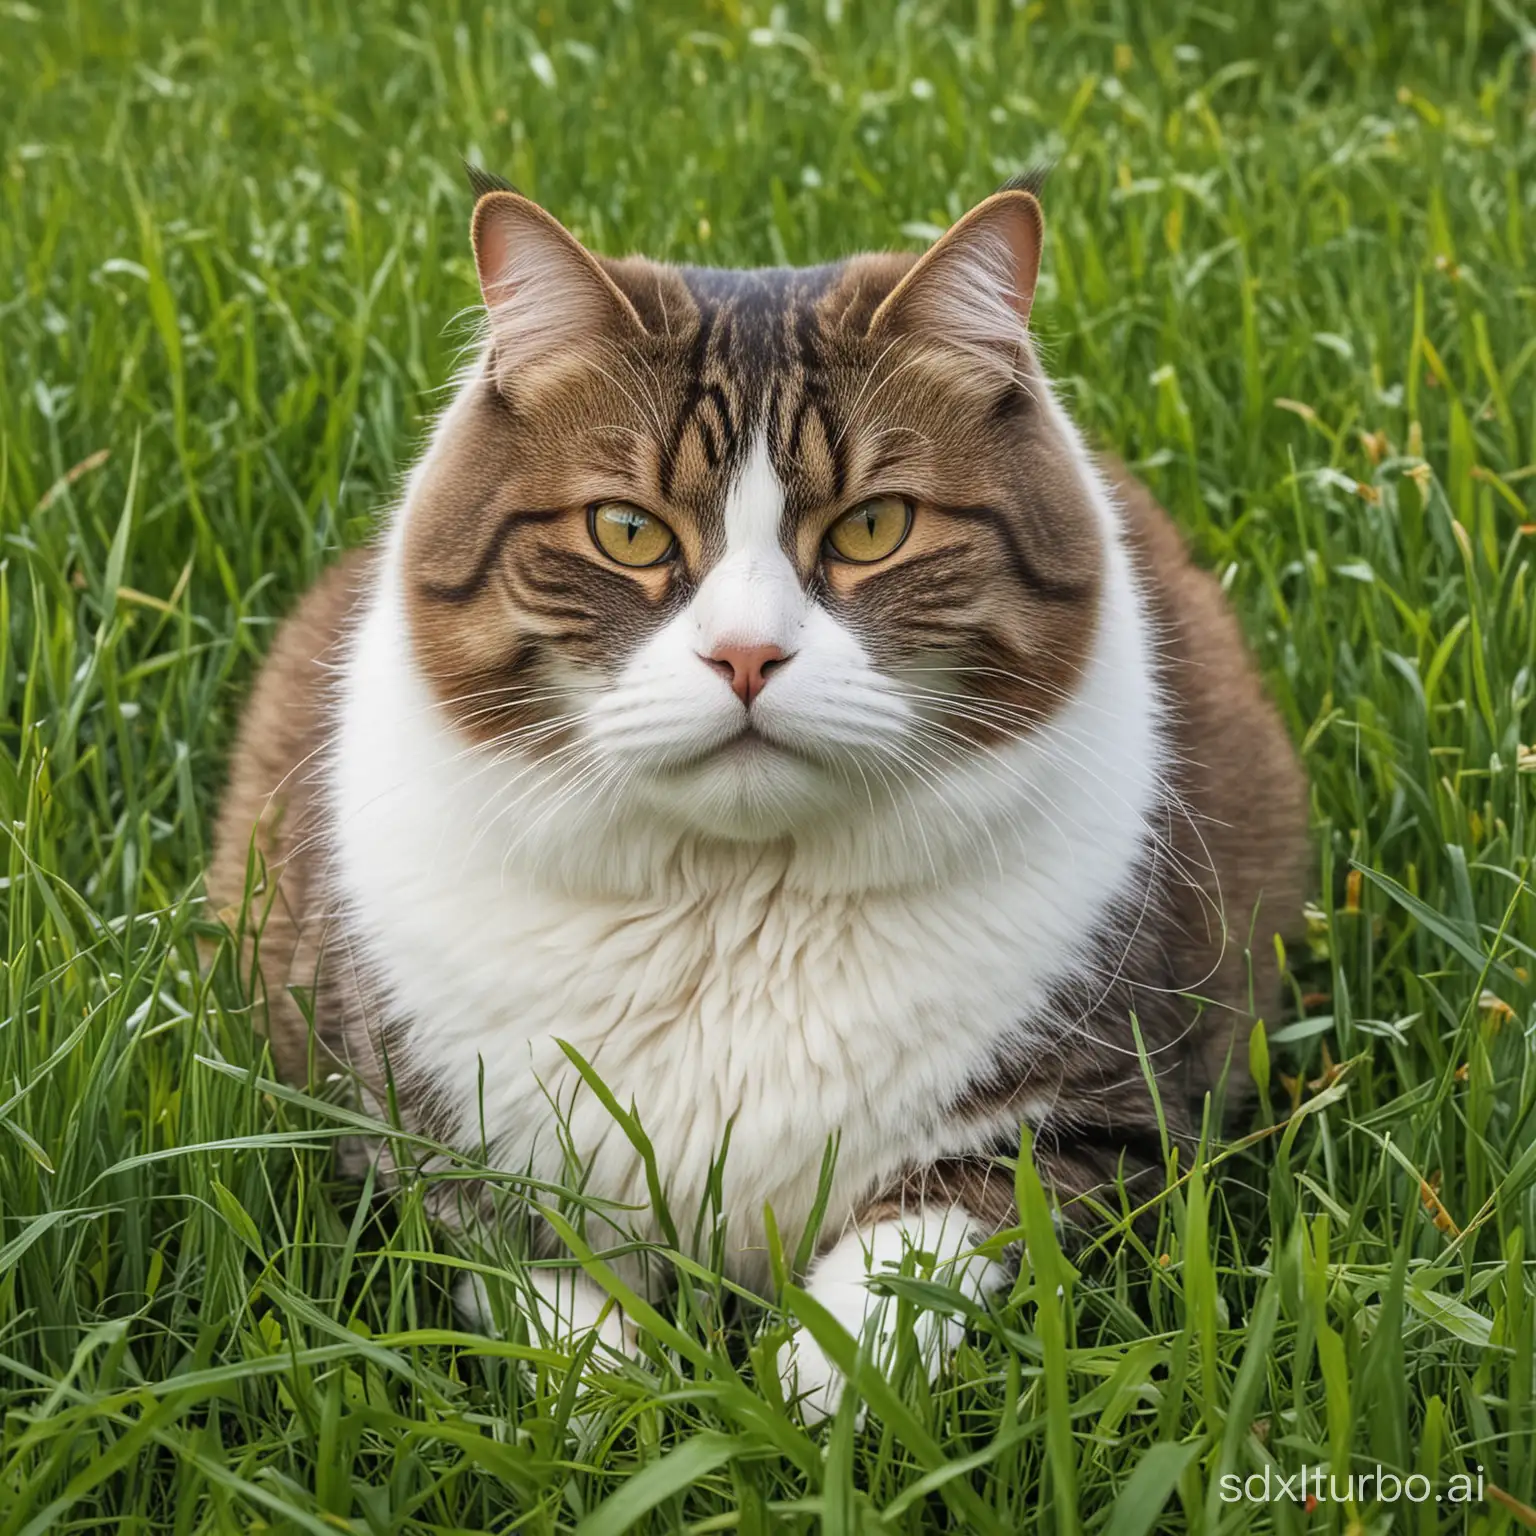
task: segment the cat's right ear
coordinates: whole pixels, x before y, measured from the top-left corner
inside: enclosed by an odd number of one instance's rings
[[[556,219],[530,200],[512,191],[493,190],[480,197],[474,209],[471,236],[482,295],[489,315],[495,376],[499,387],[508,387],[519,373],[541,364],[578,359],[602,341],[644,332],[633,306],[596,260]]]
[[[1011,373],[1025,338],[1039,270],[1043,240],[1043,219],[1037,198],[1029,188],[1008,186],[969,211],[923,254],[879,306],[870,322],[869,335],[909,335],[960,349],[985,366],[1000,366]]]

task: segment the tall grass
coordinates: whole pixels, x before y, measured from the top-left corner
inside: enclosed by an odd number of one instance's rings
[[[462,4],[0,2],[0,905],[0,1532],[91,1531],[1089,1531],[1511,1530],[1536,1524],[1536,1225],[1535,594],[1536,511],[1536,19],[1521,0],[1051,4]],[[1054,159],[1037,332],[1077,417],[1151,482],[1233,597],[1310,770],[1319,864],[1307,943],[1286,957],[1293,1004],[1250,1042],[1260,1096],[1248,1135],[1176,1169],[1151,1242],[1124,1223],[1064,1255],[1027,1154],[1017,1170],[1029,1257],[1011,1294],[974,1314],[952,1371],[930,1387],[909,1346],[884,1374],[793,1284],[793,1254],[761,1308],[666,1252],[679,1300],[655,1312],[642,1361],[458,1333],[448,1291],[465,1262],[525,1282],[515,1250],[472,1260],[445,1249],[426,1215],[430,1178],[387,1193],[334,1178],[329,1154],[352,1112],[273,1083],[229,959],[200,968],[198,881],[233,717],[277,619],[337,548],[367,537],[439,401],[473,291],[459,155],[504,172],[599,248],[715,263],[811,262],[861,247],[920,243],[1023,163]],[[774,1343],[797,1320],[848,1366],[857,1389],[830,1428],[808,1432],[785,1406],[772,1366]],[[1224,1478],[1383,1469],[1429,1478],[1438,1503],[1230,1501]],[[952,1301],[918,1273],[890,1281],[905,1317]],[[1475,1500],[1451,1503],[1452,1477],[1482,1470]]]

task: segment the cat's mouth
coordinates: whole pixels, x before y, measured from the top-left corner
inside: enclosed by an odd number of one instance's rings
[[[767,762],[777,758],[788,758],[814,765],[815,760],[810,754],[793,745],[765,734],[749,722],[730,738],[667,764],[666,772],[671,775],[679,775],[717,764],[750,764],[757,761]]]

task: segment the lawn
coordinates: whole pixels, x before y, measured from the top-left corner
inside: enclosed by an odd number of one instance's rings
[[[1155,3],[533,4],[0,0],[0,906],[0,1533],[282,1531],[1085,1531],[1516,1530],[1536,1524],[1536,889],[1536,14],[1525,0]],[[460,1262],[426,1222],[423,1179],[388,1193],[338,1181],[328,1155],[350,1112],[275,1084],[227,952],[205,969],[199,879],[234,719],[276,621],[338,549],[368,538],[444,393],[475,297],[461,155],[507,175],[597,247],[714,264],[812,262],[864,247],[918,246],[1023,164],[1052,161],[1037,335],[1079,421],[1145,475],[1231,593],[1309,771],[1318,867],[1306,941],[1286,956],[1291,1003],[1250,1042],[1260,1094],[1234,1141],[1209,1144],[1155,1208],[1156,1238],[1121,1227],[1064,1259],[1036,1205],[1028,1264],[932,1389],[904,1355],[889,1381],[859,1369],[870,1417],[808,1432],[784,1406],[769,1364],[775,1333],[806,1307],[792,1285],[753,1308],[694,1265],[636,1364],[459,1333],[448,1293]],[[1357,1483],[1350,1503],[1228,1497],[1240,1480],[1382,1471],[1432,1491],[1421,1503]],[[933,1299],[916,1278],[892,1283],[912,1309]]]

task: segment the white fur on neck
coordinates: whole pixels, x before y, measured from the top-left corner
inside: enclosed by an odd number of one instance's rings
[[[827,1138],[841,1137],[829,1222],[837,1227],[872,1189],[904,1167],[968,1150],[944,1112],[1005,1039],[1026,1044],[1049,1025],[1036,1016],[1052,986],[1072,973],[1099,918],[1129,891],[1165,764],[1148,620],[1110,498],[1049,393],[1108,538],[1095,647],[1074,698],[1030,738],[976,757],[939,792],[918,782],[896,808],[757,844],[688,836],[647,808],[582,792],[579,767],[562,771],[470,746],[445,721],[411,659],[402,598],[402,529],[412,513],[410,490],[383,552],[382,576],[344,672],[336,753],[328,769],[335,838],[335,883],[354,949],[383,982],[409,1053],[436,1073],[462,1145],[487,1144],[503,1166],[558,1180],[565,1171],[556,1108],[587,1168],[590,1192],[643,1205],[645,1180],[630,1144],[575,1074],[557,1042],[573,1044],[647,1127],[681,1232],[689,1233],[728,1123],[732,1134],[725,1176],[729,1269],[749,1285],[767,1279],[759,1211],[770,1201],[787,1236],[807,1219]],[[640,1213],[633,1229],[655,1238],[657,1223]]]

